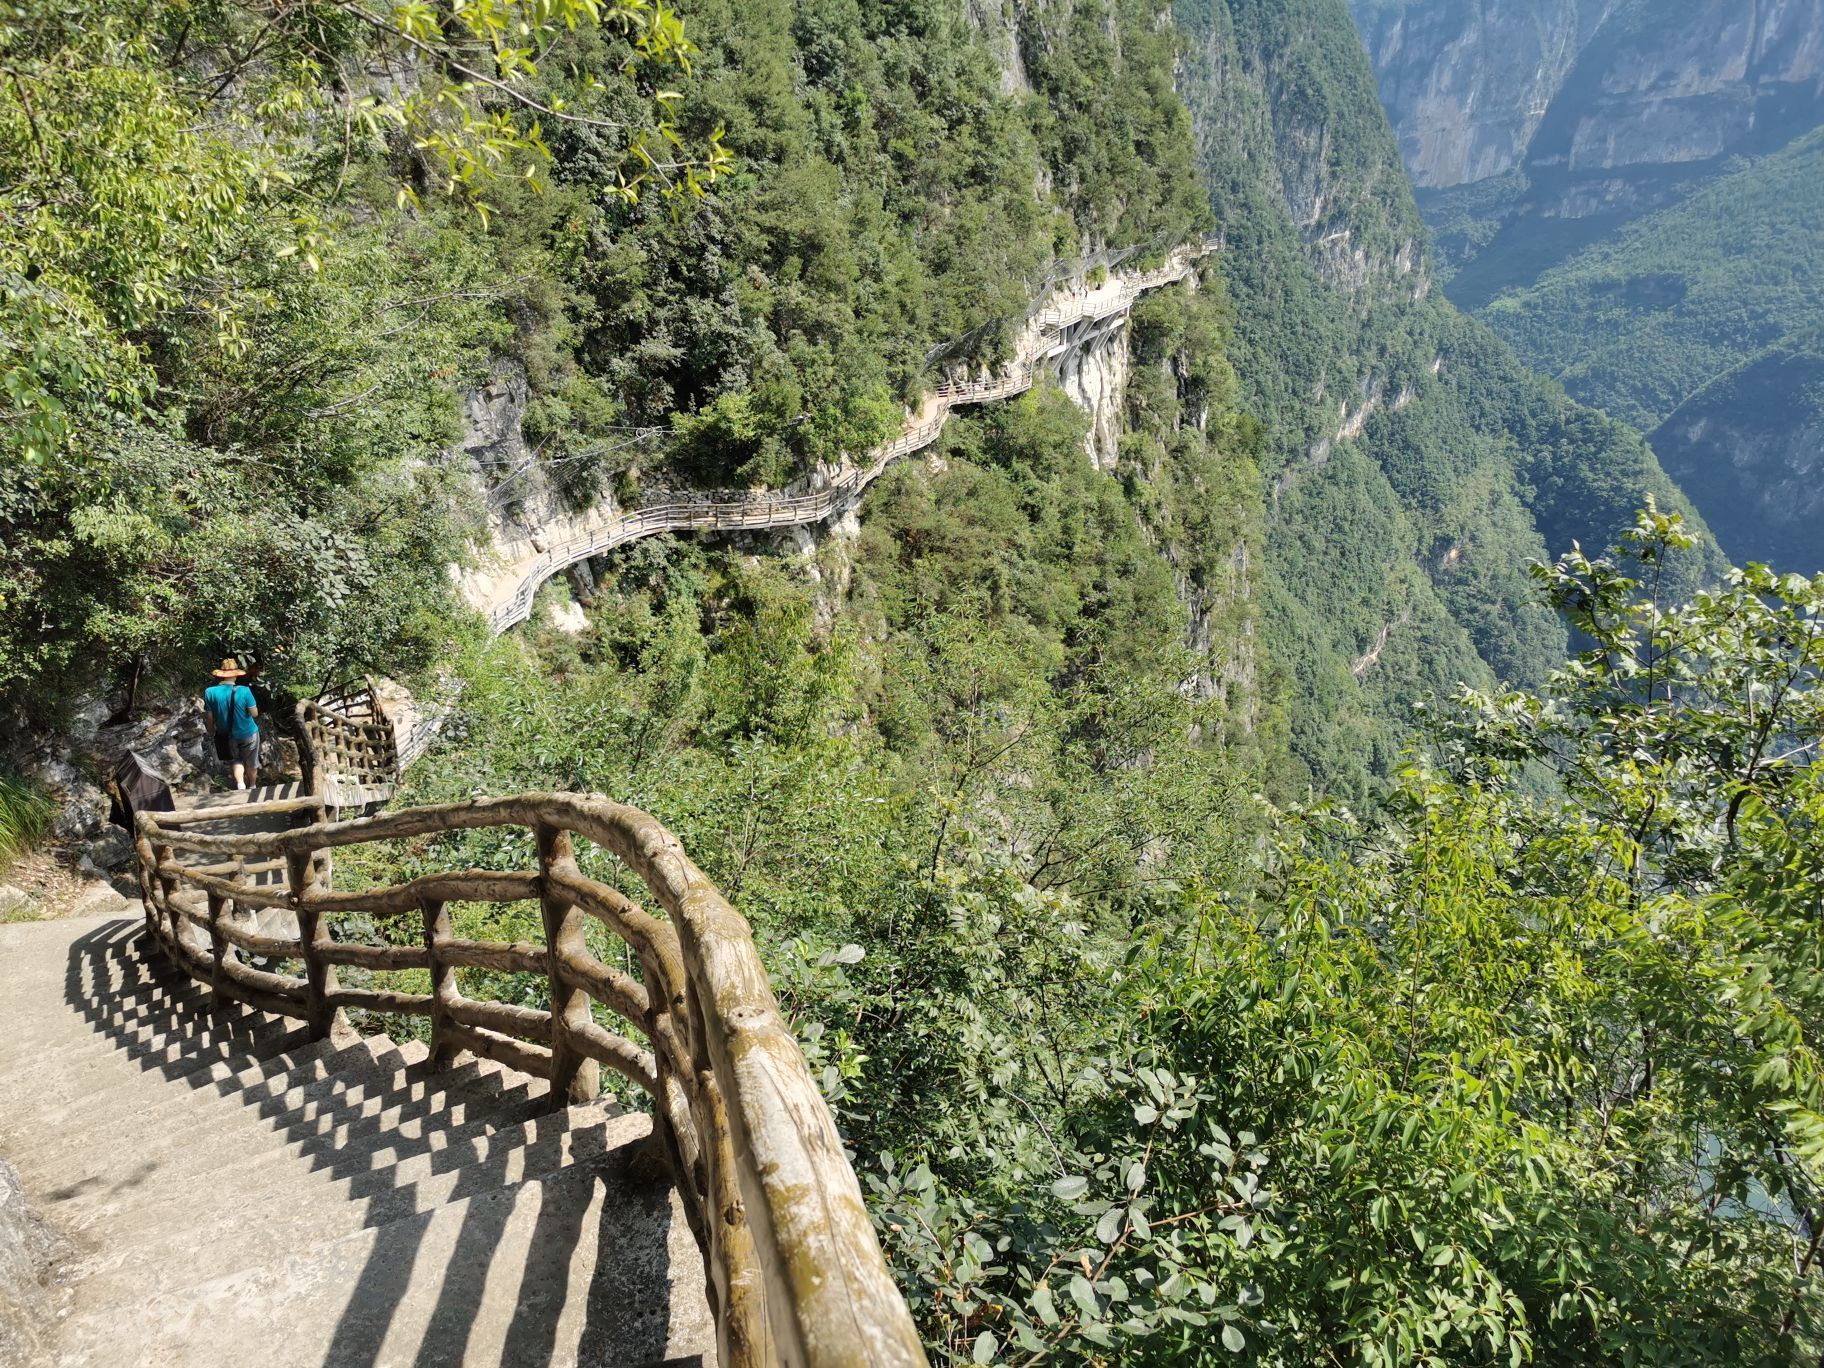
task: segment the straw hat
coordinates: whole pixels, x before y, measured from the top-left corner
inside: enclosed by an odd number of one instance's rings
[[[241,669],[238,663],[234,657],[227,657],[222,660],[221,666],[212,672],[215,677],[223,679],[231,679],[243,676],[245,671]]]

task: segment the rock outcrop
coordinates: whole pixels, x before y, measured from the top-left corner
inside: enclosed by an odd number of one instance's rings
[[[1421,188],[1448,189],[1523,171],[1546,211],[1568,217],[1611,211],[1653,192],[1641,183],[1666,171],[1778,146],[1824,118],[1824,0],[1669,0],[1651,5],[1626,5],[1614,0],[1511,0],[1469,6],[1458,0],[1352,0],[1352,9],[1380,78],[1382,95],[1413,179]]]
[[[19,1175],[9,1163],[0,1158],[0,1368],[21,1368],[40,1361],[51,1326],[48,1285],[52,1261],[58,1247],[57,1237],[28,1206]]]

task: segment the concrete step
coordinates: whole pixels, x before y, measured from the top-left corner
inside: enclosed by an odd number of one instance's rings
[[[228,1016],[218,1022],[214,1014],[198,1014],[125,1032],[117,1041],[102,1037],[86,1047],[72,1046],[39,1055],[30,1065],[8,1069],[0,1065],[0,1096],[13,1095],[20,1114],[38,1116],[76,1105],[89,1095],[110,1090],[144,1075],[148,1082],[176,1079],[219,1062],[261,1060],[299,1048],[307,1039],[304,1025],[284,1018]]]
[[[295,1021],[291,1018],[254,1011],[225,998],[217,1004],[204,989],[172,995],[147,992],[140,984],[122,988],[102,987],[75,1004],[58,1004],[58,1020],[42,1024],[35,1039],[4,1067],[27,1068],[39,1060],[104,1051],[111,1045],[127,1046],[157,1031],[192,1032],[204,1024],[219,1034],[250,1035],[261,1028]]]
[[[467,1199],[553,1173],[572,1163],[590,1163],[643,1142],[651,1133],[650,1118],[636,1114],[610,1117],[595,1108],[552,1114],[560,1123],[539,1141],[500,1151],[494,1163],[478,1163],[388,1188],[366,1198],[350,1197],[345,1186],[316,1177],[311,1186],[290,1186],[281,1194],[240,1185],[218,1192],[206,1207],[194,1198],[156,1230],[107,1225],[105,1244],[69,1271],[82,1281],[85,1298],[123,1299],[225,1276],[296,1249],[300,1242],[323,1243],[372,1227],[407,1219],[454,1201]],[[643,1160],[656,1177],[663,1173],[663,1158],[649,1153]],[[616,1162],[635,1162],[631,1151]]]
[[[35,1007],[30,1013],[22,1013],[6,1047],[9,1063],[26,1054],[28,1047],[33,1049],[92,1032],[94,1017],[156,1005],[205,1001],[207,990],[170,965],[122,958],[93,963],[74,963],[36,973],[21,971],[14,990]]]
[[[196,982],[177,964],[141,938],[108,946],[94,956],[74,950],[61,964],[48,964],[40,968],[21,967],[20,974],[40,989],[39,1001],[48,1009],[54,992],[56,999],[74,1008],[69,999],[78,993],[84,1002],[97,997],[117,995],[167,997],[206,991],[206,985]],[[44,1011],[42,1024],[49,1027],[62,1018],[59,1013]]]
[[[100,943],[134,934],[143,924],[143,915],[136,903],[130,913],[13,924],[0,926],[0,966],[37,964],[66,955],[71,945],[84,940]]]
[[[41,1163],[86,1164],[104,1173],[108,1165],[149,1154],[160,1156],[159,1182],[186,1181],[205,1174],[220,1174],[245,1156],[281,1152],[297,1136],[329,1129],[386,1089],[410,1060],[383,1037],[359,1042],[354,1051],[306,1059],[301,1052],[269,1086],[279,1091],[253,1105],[220,1107],[210,1097],[180,1083],[160,1089],[161,1101],[170,1099],[176,1086],[177,1109],[117,1116],[113,1125],[85,1133],[59,1126],[15,1149],[10,1156],[23,1173],[35,1172]]]
[[[542,1173],[571,1153],[586,1159],[605,1148],[603,1136],[627,1138],[629,1126],[644,1134],[650,1120],[622,1112],[610,1102],[541,1115],[497,1130],[479,1132],[451,1146],[437,1146],[408,1156],[398,1163],[376,1165],[360,1151],[346,1150],[329,1158],[251,1166],[235,1171],[222,1205],[278,1211],[323,1206],[348,1209],[353,1226],[386,1223],[447,1200]],[[67,1229],[97,1229],[108,1246],[132,1246],[189,1228],[194,1222],[194,1183],[171,1185],[98,1220],[88,1217],[64,1222]]]
[[[133,1299],[129,1315],[116,1306],[89,1306],[63,1324],[56,1362],[61,1365],[168,1365],[172,1368],[323,1368],[324,1364],[403,1368],[407,1365],[639,1365],[714,1351],[699,1255],[672,1190],[631,1174],[617,1151],[591,1162],[316,1245],[283,1239],[281,1214],[268,1215],[276,1230],[271,1260],[229,1275]]]
[[[62,1109],[93,1105],[115,1094],[156,1091],[163,1096],[162,1085],[177,1082],[190,1073],[223,1062],[270,1058],[300,1050],[310,1043],[306,1029],[300,1025],[251,1043],[204,1032],[188,1037],[157,1036],[146,1042],[67,1064],[57,1061],[17,1074],[0,1073],[0,1097],[12,1091],[17,1097],[16,1111],[7,1118],[21,1128],[40,1129],[37,1118]]]
[[[62,1215],[66,1226],[82,1230],[102,1222],[124,1227],[159,1224],[174,1201],[181,1205],[194,1184],[314,1185],[319,1175],[383,1172],[405,1157],[442,1147],[457,1139],[514,1126],[547,1107],[545,1085],[527,1080],[503,1089],[484,1077],[466,1078],[460,1069],[450,1090],[410,1088],[398,1078],[423,1057],[423,1046],[412,1044],[357,1080],[348,1072],[312,1084],[308,1091],[309,1114],[265,1102],[258,1113],[224,1120],[213,1113],[198,1123],[208,1129],[208,1142],[171,1153],[165,1145],[160,1168],[126,1193],[97,1186],[92,1200],[79,1193]],[[98,1156],[93,1166],[105,1172],[113,1156]],[[165,1123],[166,1133],[185,1124],[181,1115]],[[143,1143],[157,1148],[158,1136],[149,1133]],[[363,1092],[349,1096],[358,1083]]]
[[[179,1064],[169,1070],[158,1067],[158,1053],[141,1055],[127,1062],[148,1078],[153,1095],[134,1114],[149,1127],[178,1113],[192,1120],[198,1113],[198,1102],[211,1100],[242,1113],[250,1106],[260,1107],[259,1097],[277,1096],[362,1063],[372,1057],[352,1039],[345,1037],[340,1045],[330,1041],[311,1042],[303,1038],[303,1027],[292,1027],[296,1041],[277,1054],[258,1054],[226,1044],[220,1051],[178,1055]],[[79,1132],[104,1125],[118,1102],[118,1091],[97,1086],[74,1098],[54,1113],[55,1125]]]

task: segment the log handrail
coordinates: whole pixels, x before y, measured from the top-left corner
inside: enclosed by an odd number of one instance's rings
[[[749,926],[660,823],[644,812],[592,794],[535,793],[410,809],[347,821],[322,820],[281,831],[210,835],[150,811],[137,814],[135,840],[149,927],[185,971],[221,995],[307,1022],[314,1036],[327,1035],[336,1009],[351,1007],[429,1017],[433,1058],[467,1049],[551,1081],[555,1106],[593,1096],[598,1066],[606,1066],[651,1095],[655,1125],[704,1260],[723,1368],[765,1365],[925,1365],[926,1359],[906,1304],[892,1281],[835,1123],[777,1004]],[[382,887],[338,891],[322,886],[329,851],[353,845],[499,826],[524,829],[537,850],[537,870],[447,870]],[[450,903],[537,901],[544,930],[543,944],[478,942],[453,936]],[[548,1009],[463,997],[454,971],[467,964],[542,975],[550,998]],[[582,871],[570,848],[578,836],[615,857],[643,883],[663,917]],[[406,993],[340,985],[335,966],[429,969],[431,992]],[[350,912],[417,922],[409,945],[337,940],[333,918]],[[583,918],[600,921],[631,949],[638,976],[595,958],[584,941]],[[296,939],[257,935],[234,920],[244,911],[286,908],[298,917]],[[242,949],[301,961],[303,977],[256,969],[241,959]],[[246,867],[278,861],[290,871],[285,885],[249,882]],[[592,1003],[629,1025],[642,1042],[600,1024]],[[206,870],[179,862],[179,852],[213,857]]]
[[[392,724],[373,702],[369,691],[366,712],[345,713],[330,705],[330,701],[299,701],[296,711],[307,789],[330,807],[361,807],[393,796],[400,768],[399,748]]]

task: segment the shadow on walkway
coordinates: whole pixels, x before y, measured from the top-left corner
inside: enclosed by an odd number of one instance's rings
[[[295,1362],[303,1339],[323,1344],[318,1362],[340,1368],[476,1364],[645,1366],[665,1361],[671,1323],[670,1189],[639,1156],[641,1122],[608,1103],[552,1112],[546,1084],[470,1058],[439,1068],[382,1036],[350,1045],[308,1042],[302,1027],[221,1003],[156,951],[139,923],[121,921],[86,934],[72,945],[66,977],[66,1002],[132,1063],[167,1079],[174,1096],[214,1094],[242,1109],[216,1108],[205,1133],[196,1110],[172,1108],[171,1147],[112,1179],[86,1178],[54,1196],[65,1201],[156,1187],[130,1198],[135,1227],[162,1234],[181,1228],[194,1253],[167,1261],[150,1296],[233,1276],[262,1261],[281,1276],[266,1296],[296,1320],[266,1326],[274,1362]],[[251,1225],[271,1236],[233,1264]],[[333,1335],[291,1335],[334,1318]]]

